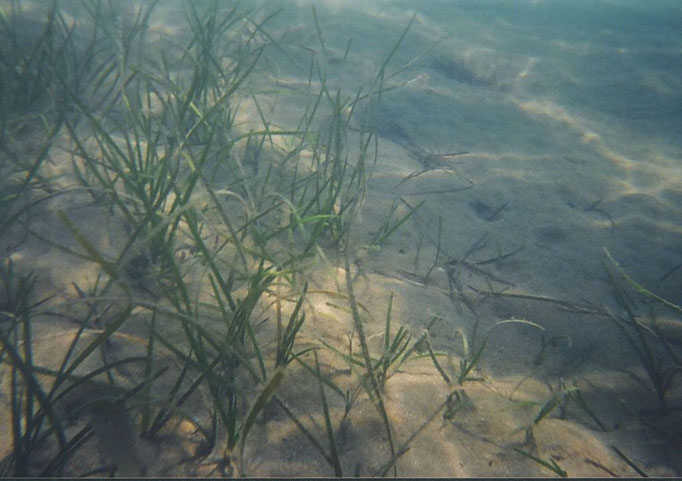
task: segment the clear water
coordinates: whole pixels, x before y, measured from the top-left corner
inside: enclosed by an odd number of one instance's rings
[[[223,147],[210,155],[212,185],[232,220],[239,223],[279,195],[294,158],[314,163],[315,157],[286,135],[256,146],[241,135],[266,128],[294,132],[319,97],[323,103],[308,129],[330,135],[331,110],[326,102],[337,94],[346,101],[373,92],[349,117],[344,140],[353,163],[358,157],[358,139],[371,132],[378,148],[348,240],[352,278],[371,354],[378,359],[386,348],[384,332],[389,300],[393,336],[401,327],[413,337],[406,343],[421,355],[394,371],[381,392],[397,448],[409,441],[410,448],[395,464],[399,476],[546,476],[563,468],[570,476],[680,475],[680,383],[682,323],[682,3],[674,0],[640,1],[268,1],[242,3],[254,22],[235,22],[265,45],[255,68],[234,95],[237,114],[232,128],[214,134]],[[297,338],[303,364],[291,362],[276,395],[294,411],[328,454],[323,455],[274,401],[259,415],[243,451],[225,457],[226,427],[220,425],[215,444],[203,453],[196,425],[209,432],[220,388],[203,385],[184,409],[190,414],[160,438],[132,441],[146,423],[144,407],[170,399],[174,378],[160,377],[155,391],[134,394],[120,413],[123,435],[94,417],[98,440],[79,448],[89,457],[85,471],[70,461],[68,474],[79,475],[128,456],[148,460],[144,473],[158,475],[328,476],[335,474],[311,347],[318,348],[343,475],[376,475],[391,457],[380,410],[362,387],[361,369],[348,371],[348,343],[362,366],[357,330],[350,310],[342,243],[324,234],[309,255],[295,263],[298,278],[283,276],[261,297],[251,322],[271,380],[276,344],[294,303],[307,281],[306,321]],[[28,210],[0,238],[4,268],[37,273],[37,296],[52,299],[33,321],[36,366],[59,359],[69,345],[58,341],[82,324],[94,336],[112,320],[70,307],[84,294],[73,287],[95,285],[103,263],[83,261],[57,246],[88,250],[56,215],[65,209],[81,231],[117,267],[132,232],[119,214],[74,193],[49,198],[44,211]],[[182,62],[190,32],[186,20],[189,3],[161,0],[148,20],[144,50],[130,49],[128,61],[145,73],[161,67],[161,51],[173,77],[191,79]],[[159,320],[174,308],[162,284],[127,269],[137,304],[109,356],[145,356],[152,306],[161,306]],[[73,135],[95,138],[81,107],[68,111],[73,130],[60,129],[45,166],[45,184],[65,193],[75,184]],[[45,134],[36,120],[4,137],[2,172],[16,172],[19,159],[31,159]],[[120,1],[102,4],[110,23],[100,47],[122,55],[122,37],[146,2]],[[2,1],[4,22],[21,6],[19,41],[34,42],[44,23],[45,3]],[[243,423],[267,381],[251,379],[247,369],[234,378],[217,362],[214,369],[240,386],[238,423]],[[77,25],[75,41],[87,45],[91,3],[58,2],[67,25]],[[215,300],[213,287],[199,261],[183,272],[201,310]],[[294,228],[263,248],[269,266],[302,239]],[[89,112],[120,136],[126,118],[120,102],[115,109]],[[171,248],[181,264],[204,253],[179,233]],[[211,250],[239,257],[221,242],[232,234],[206,224]],[[200,322],[219,339],[225,334],[216,305]],[[252,225],[283,225],[290,213],[280,205]],[[221,170],[220,158],[227,144],[245,171]],[[167,320],[168,342],[187,350],[186,333]],[[267,187],[256,193],[267,159],[278,159]],[[89,422],[75,413],[65,427],[67,440]],[[656,368],[667,380],[663,410],[654,380]],[[12,438],[3,428],[0,454],[11,460]],[[171,152],[178,132],[167,131],[158,151]],[[203,215],[214,200],[201,191],[194,206]],[[73,403],[86,403],[101,387],[78,390]],[[5,387],[1,424],[11,426],[11,408]],[[258,265],[259,238],[247,237],[248,253]],[[468,378],[460,376],[479,348],[482,354]],[[5,275],[2,301],[9,312],[10,284]],[[8,386],[11,368],[5,356],[1,381]],[[2,87],[3,105],[11,105],[12,88]],[[250,343],[243,354],[260,370]],[[1,64],[6,79],[21,66]],[[234,287],[235,299],[243,299],[246,284]],[[25,108],[27,118],[40,111],[40,104]],[[185,358],[170,356],[176,373]],[[136,258],[143,272],[155,262]],[[192,364],[190,378],[198,379],[201,368]],[[233,42],[218,61],[228,63]],[[119,441],[123,453],[106,454]],[[310,213],[304,228],[321,219]],[[348,411],[348,394],[359,392]],[[181,449],[200,453],[188,460]],[[211,2],[193,2],[200,11]],[[36,463],[50,457],[37,451]],[[238,187],[252,180],[253,191]],[[9,326],[18,316],[4,315]],[[201,149],[204,136],[190,148]]]

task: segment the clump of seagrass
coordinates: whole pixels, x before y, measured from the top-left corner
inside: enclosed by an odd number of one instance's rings
[[[614,291],[614,297],[623,314],[614,313],[604,306],[604,310],[626,339],[640,361],[649,379],[657,398],[660,416],[665,416],[671,408],[668,402],[668,394],[673,388],[675,379],[682,371],[682,358],[658,328],[654,311],[654,304],[662,305],[679,313],[682,312],[682,307],[663,299],[639,284],[630,277],[611,256],[609,252],[605,251],[610,264],[604,266]],[[636,315],[636,303],[619,280],[617,276],[637,292],[639,296],[647,303],[652,321],[646,324],[642,322],[641,317]]]

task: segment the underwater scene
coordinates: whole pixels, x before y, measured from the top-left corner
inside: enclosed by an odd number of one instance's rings
[[[682,3],[673,0],[515,1],[431,0],[243,0],[0,0],[0,476],[513,477],[682,477]]]

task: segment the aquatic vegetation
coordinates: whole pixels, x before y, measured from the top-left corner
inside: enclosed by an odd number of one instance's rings
[[[466,353],[464,359],[460,360],[460,373],[457,379],[458,384],[462,384],[466,381],[480,381],[483,379],[479,377],[470,377],[469,375],[474,367],[478,364],[484,351],[487,340],[487,338],[485,338],[477,349],[470,357]]]
[[[635,314],[635,305],[633,300],[615,276],[614,270],[627,282],[648,300],[659,303],[678,311],[682,312],[682,308],[670,302],[655,295],[632,280],[620,267],[606,250],[607,256],[611,264],[605,267],[614,290],[615,301],[625,314],[614,314],[608,308],[604,308],[608,316],[619,329],[628,342],[643,366],[657,397],[660,414],[665,415],[669,410],[667,395],[672,388],[676,376],[682,372],[682,360],[657,329],[653,309],[649,309],[654,320],[648,326],[641,322]]]
[[[357,154],[349,154],[349,120],[382,92],[387,58],[370,90],[348,97],[327,87],[324,71],[319,71],[320,88],[296,130],[282,130],[269,123],[252,90],[245,91],[264,51],[277,43],[263,28],[269,18],[257,22],[236,7],[223,8],[219,2],[186,5],[184,11],[189,34],[180,54],[151,42],[147,26],[158,2],[139,8],[125,22],[111,6],[97,1],[81,4],[87,22],[67,23],[56,2],[51,5],[36,43],[22,49],[17,24],[25,18],[18,2],[0,20],[3,45],[0,67],[14,76],[4,83],[1,133],[4,147],[1,168],[23,169],[14,188],[3,189],[3,235],[16,226],[64,253],[98,266],[101,272],[92,286],[73,284],[83,315],[72,320],[78,327],[57,370],[36,364],[32,354],[34,311],[49,299],[33,300],[34,275],[16,274],[10,261],[3,269],[1,357],[10,374],[13,448],[2,471],[18,475],[63,473],[76,453],[97,437],[115,465],[91,470],[140,474],[148,468],[134,462],[136,437],[153,440],[176,419],[189,423],[202,440],[196,453],[215,459],[230,472],[241,472],[247,437],[272,401],[281,407],[311,441],[316,439],[276,396],[292,361],[306,367],[319,386],[330,454],[319,448],[337,476],[342,474],[324,387],[328,386],[313,348],[297,348],[297,338],[305,324],[307,283],[298,281],[305,257],[324,255],[319,242],[327,238],[347,252],[350,225],[364,197],[376,150],[374,133],[359,133]],[[109,248],[103,248],[80,223],[75,206],[57,209],[57,217],[74,242],[52,240],[19,221],[36,206],[60,194],[82,203],[84,192],[100,215],[124,226]],[[375,403],[387,432],[391,458],[383,470],[395,469],[397,455],[381,391],[390,367],[406,352],[409,338],[402,327],[379,361],[369,357],[350,278],[347,279],[348,297],[363,351],[364,376],[361,384]],[[29,195],[39,185],[51,185],[41,172],[58,138],[71,160],[70,178],[79,184],[47,195]],[[39,153],[25,165],[14,140],[22,135],[27,111],[43,119]],[[66,429],[60,405],[70,399],[94,416],[75,432]],[[261,118],[262,127],[243,131],[236,121],[241,101],[251,98]],[[374,243],[382,244],[416,209],[397,221],[386,220]],[[109,420],[100,422],[102,407],[127,429],[126,433],[111,432]],[[120,357],[110,345],[122,342],[138,347],[135,355]],[[271,329],[258,320],[274,303],[277,320]],[[324,129],[313,131],[313,120],[323,109],[331,113]],[[106,397],[90,403],[78,395],[94,387]],[[198,399],[207,396],[208,417],[196,412]],[[312,352],[316,364],[311,369],[304,359]],[[289,139],[289,151],[274,139]],[[133,317],[142,322],[128,334]],[[387,336],[391,333],[389,305]]]
[[[391,220],[394,215],[398,205],[398,201],[394,201],[389,211],[388,215],[386,215],[379,229],[370,243],[368,248],[378,248],[405,222],[423,205],[424,201],[422,201],[414,207],[411,206],[401,198],[400,200],[409,206],[409,211],[400,218],[391,223]]]
[[[442,416],[444,420],[452,421],[459,412],[473,407],[473,403],[463,389],[453,391],[449,396],[448,396],[445,409]]]
[[[587,414],[592,418],[602,431],[607,431],[606,427],[599,419],[586,401],[577,387],[573,386],[567,386],[561,381],[559,388],[548,397],[542,405],[527,430],[527,440],[531,441],[533,438],[532,430],[536,426],[544,419],[550,415],[558,407],[561,413],[559,417],[564,419],[566,407],[569,401],[574,403]]]
[[[543,301],[587,315],[611,316],[643,364],[665,414],[672,410],[670,393],[681,363],[653,323],[642,325],[625,290],[611,277],[623,314],[545,297],[506,291],[512,284],[492,270],[521,249],[480,256],[491,240],[485,235],[454,256],[439,214],[434,256],[418,274],[426,230],[418,238],[413,271],[386,278],[439,292],[460,314],[413,313],[404,306],[400,288],[372,291],[377,269],[363,279],[362,262],[384,256],[396,231],[418,221],[430,201],[410,202],[401,193],[374,219],[363,218],[369,180],[377,167],[379,135],[393,137],[422,170],[394,179],[393,189],[433,169],[453,172],[472,187],[474,183],[451,168],[451,159],[465,152],[436,153],[420,149],[410,133],[395,124],[371,127],[387,93],[411,82],[397,79],[415,60],[389,71],[416,15],[389,48],[367,84],[349,93],[329,73],[353,59],[350,39],[342,56],[333,53],[318,11],[313,7],[311,37],[320,43],[321,56],[314,49],[301,90],[289,89],[285,81],[268,79],[288,60],[287,45],[268,29],[277,12],[243,10],[239,4],[214,1],[173,3],[178,28],[171,33],[154,23],[163,2],[153,1],[138,5],[88,0],[79,3],[51,2],[28,12],[21,1],[4,2],[0,14],[0,371],[6,419],[0,474],[17,476],[162,475],[251,475],[275,448],[298,457],[301,443],[317,474],[396,476],[414,441],[440,419],[450,428],[480,406],[472,391],[498,389],[486,370],[492,332],[505,324],[542,330],[539,352],[531,352],[533,366],[541,366],[552,344],[572,341],[566,334],[547,334],[538,323],[512,318],[485,324],[479,312],[485,302],[499,298]],[[527,432],[570,402],[581,410],[590,428],[607,429],[575,384],[562,383],[556,392],[526,402],[540,407]],[[433,402],[406,424],[394,407],[410,395],[396,389],[413,367],[435,392],[416,392]],[[499,86],[456,65],[437,61],[433,70],[468,85]],[[349,453],[349,440],[360,431],[372,447],[359,462]],[[483,221],[498,220],[507,202],[495,206],[471,205]],[[59,274],[30,257],[39,248],[59,264]],[[565,476],[559,464],[519,450],[544,468]],[[328,335],[341,324],[349,337]],[[320,312],[332,308],[333,328]],[[459,317],[474,315],[468,331]],[[473,277],[489,291],[468,284]],[[460,369],[449,364],[456,351]],[[412,193],[439,194],[455,189]],[[616,451],[638,473],[636,465]],[[657,302],[676,307],[648,293]]]
[[[540,465],[548,469],[556,474],[561,477],[567,477],[568,473],[557,464],[553,459],[549,459],[549,461],[546,461],[528,452],[518,448],[515,448],[515,451],[524,456],[529,458]]]
[[[635,463],[619,449],[615,446],[611,446],[615,453],[625,461],[639,476],[644,477],[649,477],[649,475],[644,471]]]

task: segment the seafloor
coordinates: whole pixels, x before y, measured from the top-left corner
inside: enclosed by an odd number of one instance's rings
[[[240,5],[240,20],[222,25],[227,39],[210,60],[242,82],[230,95],[230,114],[203,138],[197,126],[224,105],[218,88],[182,103],[202,65],[195,42],[214,27],[209,4],[162,1],[142,20],[148,2],[58,2],[68,42],[88,42],[94,16],[102,24],[95,50],[73,50],[112,66],[110,74],[91,73],[98,89],[82,88],[83,101],[66,100],[60,128],[50,131],[63,79],[43,83],[51,99],[24,107],[12,102],[14,83],[3,86],[2,199],[0,325],[3,335],[0,405],[0,451],[6,474],[92,474],[309,476],[398,474],[402,476],[681,476],[682,264],[682,45],[679,2],[601,2],[268,2]],[[154,207],[107,167],[128,138],[122,157],[153,148],[179,160],[179,170],[161,173],[159,179],[189,179],[208,142],[206,169],[189,201],[171,212],[185,191],[171,186],[167,200]],[[43,31],[49,2],[1,2],[3,31],[32,46]],[[1,72],[6,80],[31,72],[27,54],[4,45]],[[117,89],[147,108],[148,118],[173,110],[150,134]],[[95,341],[93,350],[61,384],[65,396],[51,389],[60,371]],[[304,313],[290,357],[280,358],[288,321]],[[329,205],[308,198],[339,181],[340,193]],[[246,313],[248,328],[235,345],[228,324]],[[326,185],[315,180],[341,154],[348,171],[332,171]],[[159,233],[174,260],[147,253]],[[136,99],[131,88],[153,90],[157,103]],[[180,302],[173,266],[178,266],[188,303]],[[225,18],[233,4],[218,1],[215,19]],[[126,36],[141,24],[145,33],[128,46]],[[17,301],[27,284],[33,285],[25,304]],[[329,228],[338,217],[350,230]],[[119,55],[108,64],[106,48]],[[58,75],[54,65],[39,75]],[[367,170],[353,170],[362,157]]]

